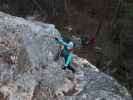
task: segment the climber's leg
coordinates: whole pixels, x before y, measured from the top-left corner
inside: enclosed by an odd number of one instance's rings
[[[65,53],[63,56],[65,60],[65,64],[66,64],[68,57],[67,53],[66,55]],[[64,65],[63,69],[65,70],[66,69],[68,65]]]
[[[73,69],[71,65],[73,57],[73,54],[70,52],[67,57],[65,62],[64,69],[68,68],[70,70],[73,72],[75,72],[74,67]]]
[[[67,53],[63,50],[62,50],[61,55],[64,59],[66,64],[66,62],[68,57],[68,53]],[[64,69],[66,69],[66,67],[61,68]]]

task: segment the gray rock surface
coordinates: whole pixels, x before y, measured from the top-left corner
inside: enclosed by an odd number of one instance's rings
[[[123,87],[115,80],[111,77],[99,71],[96,67],[86,60],[75,55],[75,59],[79,62],[78,66],[71,65],[76,69],[76,73],[74,75],[71,71],[67,70],[66,71],[62,70],[64,60],[61,56],[58,61],[54,61],[54,58],[58,52],[59,49],[53,37],[61,35],[58,32],[52,24],[45,24],[40,22],[32,21],[28,21],[22,18],[11,16],[0,12],[0,100],[133,100],[127,90]],[[14,52],[11,52],[12,48],[14,48]],[[4,50],[4,55],[3,53]]]

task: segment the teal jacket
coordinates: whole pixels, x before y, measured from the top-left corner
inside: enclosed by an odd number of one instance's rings
[[[68,56],[64,66],[66,67],[72,63],[73,57],[74,56],[72,52],[68,50],[69,45],[70,44],[65,42],[65,40],[64,42],[62,38],[58,38],[58,41],[57,42],[62,45],[64,45],[63,53],[64,52],[66,54],[68,54]]]

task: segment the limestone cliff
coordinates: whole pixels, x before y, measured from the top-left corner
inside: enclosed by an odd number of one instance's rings
[[[64,63],[64,60],[61,56],[56,62],[54,59],[59,50],[58,45],[52,37],[56,36],[60,36],[59,32],[55,29],[54,25],[50,24],[45,24],[40,22],[32,21],[28,21],[22,18],[11,16],[4,13],[0,12],[0,100],[132,100],[131,96],[126,89],[119,84],[116,80],[109,76],[99,71],[96,67],[86,60],[77,56],[76,59],[79,63],[78,66],[73,66],[76,70],[75,74],[67,70],[65,71],[61,69]]]

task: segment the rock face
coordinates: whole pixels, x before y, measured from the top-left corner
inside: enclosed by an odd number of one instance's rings
[[[83,58],[77,57],[76,58],[79,62],[78,66],[72,66],[76,69],[76,73],[74,74],[70,71],[66,70],[66,71],[62,70],[64,60],[61,56],[56,62],[54,59],[59,50],[58,45],[55,41],[53,37],[61,36],[58,32],[54,27],[54,25],[50,24],[45,24],[40,22],[26,21],[25,19],[11,16],[0,12],[0,100],[132,100],[131,96],[126,89],[119,84],[111,77],[101,72],[94,66]]]

